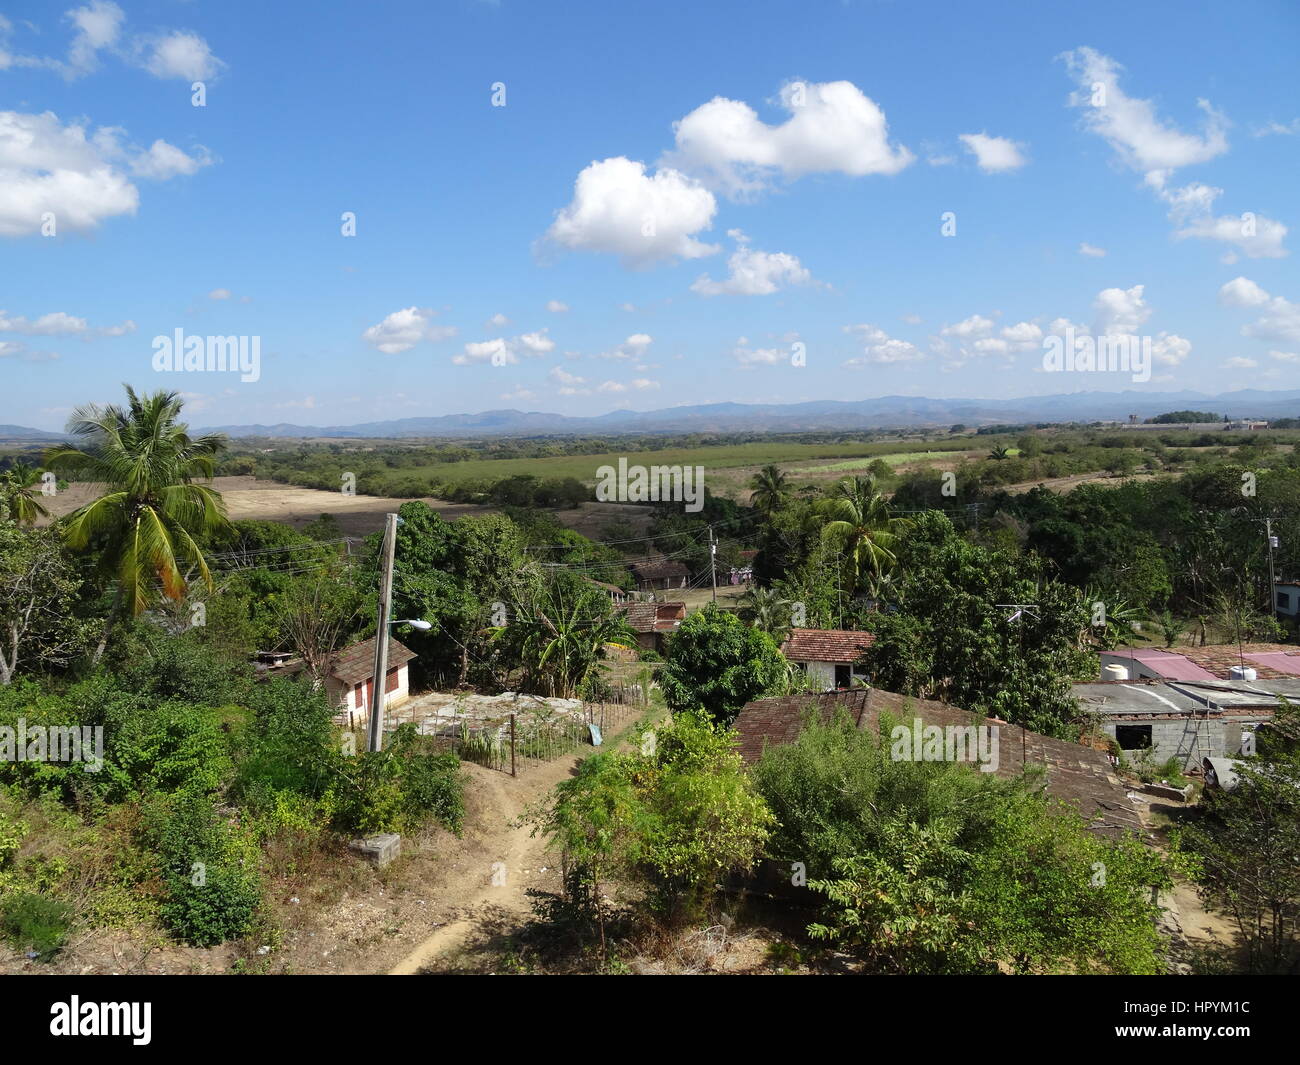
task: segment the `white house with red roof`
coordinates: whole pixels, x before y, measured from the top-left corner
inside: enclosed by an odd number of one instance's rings
[[[782,652],[787,659],[806,672],[820,690],[846,689],[852,687],[855,681],[867,682],[868,676],[854,664],[874,640],[874,634],[850,630],[827,630],[803,628],[793,628],[781,646]]]

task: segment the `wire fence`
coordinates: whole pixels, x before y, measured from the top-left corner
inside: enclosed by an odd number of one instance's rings
[[[640,715],[646,704],[643,691],[638,701],[616,702],[588,703],[577,713],[544,707],[509,714],[492,720],[439,722],[436,718],[422,724],[421,732],[432,737],[441,748],[455,752],[462,760],[516,776],[530,768],[581,749],[602,744],[605,736]]]

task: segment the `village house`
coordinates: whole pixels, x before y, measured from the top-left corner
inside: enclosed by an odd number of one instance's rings
[[[642,562],[632,563],[630,567],[640,591],[654,591],[686,588],[689,577],[689,569],[683,562],[664,560],[650,560]]]
[[[336,708],[335,722],[349,729],[355,729],[367,722],[374,699],[374,674],[375,636],[343,648],[334,655],[324,682],[324,690],[332,706]],[[388,645],[387,675],[385,709],[399,706],[409,698],[409,664],[417,655],[391,636]],[[278,653],[259,655],[258,669],[260,676],[290,675],[304,671],[305,664],[301,659]]]
[[[1144,750],[1150,750],[1150,758],[1157,766],[1175,757],[1185,771],[1200,771],[1206,758],[1235,758],[1251,743],[1245,737],[1271,722],[1282,697],[1300,698],[1300,678],[1253,681],[1223,680],[1213,676],[1206,679],[1117,678],[1072,686],[1072,693],[1082,709],[1100,717],[1102,731],[1130,758]]]
[[[995,776],[1018,778],[1027,767],[1042,770],[1046,793],[1075,807],[1096,834],[1112,839],[1130,832],[1144,834],[1142,823],[1123,783],[1116,776],[1107,754],[1090,746],[1041,735],[996,719],[988,719],[942,702],[909,697],[877,689],[860,689],[815,695],[799,695],[762,699],[746,703],[733,725],[739,737],[738,751],[746,764],[753,765],[768,747],[794,743],[810,715],[826,724],[842,712],[857,729],[880,731],[882,714],[895,726],[910,727],[917,718],[926,726],[963,729],[978,726],[995,729],[997,759],[991,762]]]
[[[1181,647],[1177,650],[1165,650],[1152,647],[1122,647],[1100,653],[1102,680],[1149,678],[1176,681],[1194,681],[1275,679],[1300,677],[1300,649],[1293,645],[1273,643],[1246,643],[1198,647]]]
[[[863,651],[873,643],[875,637],[869,633],[847,630],[825,630],[794,627],[780,647],[784,656],[807,674],[821,690],[843,689],[851,687],[855,681],[866,682],[867,675],[855,666]]]
[[[686,604],[682,602],[662,603],[629,603],[620,608],[630,626],[637,635],[637,646],[643,650],[652,650],[662,654],[666,648],[666,637],[676,630],[686,618]]]

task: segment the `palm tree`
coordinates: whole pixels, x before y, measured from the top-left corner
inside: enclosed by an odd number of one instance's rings
[[[752,493],[750,503],[765,519],[770,519],[773,513],[784,505],[789,494],[789,487],[786,476],[776,465],[769,465],[762,468],[751,480]]]
[[[746,591],[739,599],[741,617],[752,626],[766,632],[779,642],[788,634],[793,623],[791,602],[774,589],[754,587]]]
[[[220,433],[191,438],[187,425],[176,421],[183,404],[177,393],[161,391],[141,397],[128,385],[126,407],[88,405],[74,410],[67,431],[81,441],[81,446],[58,445],[45,452],[45,466],[105,487],[102,496],[68,516],[63,526],[66,543],[75,550],[84,550],[94,541],[100,550],[100,570],[118,580],[109,626],[124,609],[137,616],[156,600],[156,587],[171,601],[183,599],[189,587],[183,564],[211,590],[212,577],[195,537],[228,528],[221,494],[196,480],[212,480],[216,456],[227,444]],[[107,638],[107,627],[96,656],[101,654]]]
[[[1010,457],[1008,448],[1001,446],[995,446],[990,452],[988,457],[993,460],[997,461],[1001,461]]]
[[[828,497],[819,502],[818,507],[825,523],[822,529],[823,538],[836,543],[844,556],[846,572],[846,587],[850,594],[856,590],[864,572],[878,577],[896,562],[895,548],[901,535],[910,527],[910,522],[890,515],[888,503],[876,488],[874,479],[866,475],[844,479],[837,483]]]
[[[20,459],[5,473],[0,475],[0,500],[7,503],[14,519],[20,525],[31,525],[40,517],[47,517],[49,512],[39,501],[35,489],[40,483],[40,472]]]

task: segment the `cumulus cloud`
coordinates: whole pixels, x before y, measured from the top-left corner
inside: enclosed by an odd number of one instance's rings
[[[749,295],[765,295],[774,293],[783,287],[812,283],[812,275],[795,256],[784,253],[771,253],[750,248],[744,234],[738,230],[730,230],[729,235],[737,242],[737,247],[728,260],[729,276],[724,280],[714,282],[707,273],[700,276],[691,286],[692,291],[707,296],[726,294]]]
[[[569,373],[561,367],[557,366],[552,368],[547,377],[559,386],[557,390],[560,395],[585,395],[590,394],[590,389],[585,387],[586,379],[581,376]]]
[[[562,313],[566,312],[570,309],[568,305],[558,300],[549,300],[546,305],[546,311],[554,313]]]
[[[519,359],[509,342],[502,337],[486,341],[465,343],[462,354],[453,356],[452,363],[459,365],[466,365],[486,363],[497,365],[517,364]]]
[[[1143,297],[1144,285],[1136,285],[1129,289],[1109,288],[1099,293],[1092,307],[1097,314],[1094,330],[1098,335],[1134,335],[1151,315],[1151,310]]]
[[[66,73],[78,75],[93,71],[98,65],[98,55],[101,50],[114,46],[118,41],[125,14],[118,5],[107,0],[94,0],[86,6],[68,11],[66,17],[74,27],[74,37],[69,49]]]
[[[419,308],[412,306],[389,314],[379,323],[366,329],[361,337],[384,354],[397,354],[409,350],[422,341],[437,342],[455,335],[457,331],[454,327],[432,324],[436,312],[427,308]]]
[[[218,74],[225,64],[214,56],[205,40],[196,34],[179,30],[141,42],[146,54],[144,65],[149,72],[162,79],[179,79],[191,82],[200,80],[207,81],[212,79]]]
[[[844,325],[843,331],[856,336],[862,344],[863,348],[862,354],[847,361],[845,366],[860,366],[870,364],[885,364],[916,361],[925,357],[924,353],[910,342],[890,337],[885,331],[873,324]]]
[[[1106,250],[1102,248],[1094,246],[1086,242],[1082,242],[1078,249],[1078,254],[1086,257],[1101,258],[1106,256]]]
[[[675,259],[693,259],[715,254],[720,248],[698,241],[694,235],[710,227],[718,206],[712,193],[700,183],[673,168],[662,168],[649,175],[644,164],[619,156],[590,164],[577,176],[572,202],[558,212],[545,238],[565,249],[617,254],[627,268],[640,268]]]
[[[1238,369],[1252,369],[1258,367],[1258,361],[1244,357],[1233,357],[1226,360],[1222,363],[1223,368]]]
[[[891,145],[884,111],[851,82],[806,83],[792,80],[780,88],[779,103],[791,116],[780,125],[765,124],[748,104],[719,96],[692,111],[675,124],[675,148],[664,156],[664,164],[694,175],[733,198],[748,198],[769,187],[777,177],[792,180],[813,173],[840,173],[852,176],[898,173],[915,159],[906,147]]]
[[[58,230],[89,231],[113,216],[136,213],[140,193],[125,171],[137,177],[161,180],[193,172],[211,162],[206,149],[199,147],[193,156],[158,139],[149,150],[138,149],[125,140],[125,131],[115,127],[102,127],[93,133],[77,123],[62,124],[54,113],[30,114],[4,110],[0,114],[0,236],[17,237],[40,233],[46,215],[52,215]]]
[[[497,313],[488,319],[486,324],[490,327],[499,328],[508,324],[510,320],[507,316],[502,313]]]
[[[555,342],[547,336],[547,329],[543,328],[539,331],[523,334],[518,339],[519,345],[524,348],[527,353],[533,355],[542,355],[550,352],[555,346]]]
[[[231,298],[232,292],[226,288],[218,288],[208,292],[208,298],[214,300],[226,300]]]
[[[986,173],[1000,173],[1014,170],[1024,166],[1028,162],[1022,151],[1023,145],[1007,138],[990,136],[985,133],[963,134],[958,137],[975,157],[978,167]]]
[[[653,341],[651,336],[643,333],[637,333],[630,336],[612,350],[596,354],[597,358],[616,360],[634,360],[642,357]]]
[[[136,328],[134,321],[128,320],[117,325],[101,327],[91,327],[84,318],[61,312],[51,312],[32,320],[24,316],[10,316],[5,310],[0,310],[0,333],[13,333],[31,336],[71,336],[85,339],[122,336],[134,332]]]
[[[1254,322],[1242,327],[1242,335],[1266,341],[1281,343],[1300,343],[1300,304],[1293,303],[1280,296],[1272,296],[1255,282],[1243,277],[1238,277],[1222,286],[1219,292],[1220,302],[1230,307],[1249,308],[1259,311],[1259,317]]]

